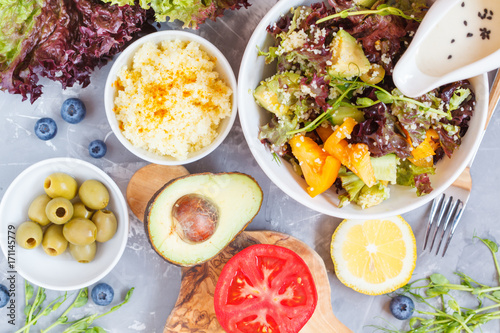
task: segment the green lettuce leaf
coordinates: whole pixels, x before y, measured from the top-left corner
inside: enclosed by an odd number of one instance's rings
[[[247,0],[140,0],[139,3],[142,8],[147,9],[153,8],[155,15],[155,19],[159,22],[166,22],[168,17],[170,22],[178,20],[184,23],[184,28],[188,27],[197,28],[199,24],[204,23],[207,19],[214,20],[218,17],[223,15],[223,12],[227,9],[237,9],[250,6]],[[121,6],[134,4],[134,0],[101,0],[104,2]]]
[[[25,41],[31,33],[36,22],[35,18],[40,15],[44,1],[40,0],[34,1],[5,0],[0,2],[0,22],[9,22],[9,24],[0,24],[0,71],[6,70],[21,52]]]
[[[415,187],[415,177],[422,174],[435,174],[435,167],[420,167],[415,165],[408,160],[402,160],[398,166],[397,173],[397,184],[399,185]]]

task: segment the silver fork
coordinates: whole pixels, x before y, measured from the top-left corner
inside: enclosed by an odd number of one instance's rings
[[[464,208],[470,196],[472,181],[470,174],[470,165],[462,173],[454,183],[442,194],[433,201],[425,235],[424,240],[423,250],[425,250],[428,243],[431,232],[433,233],[430,243],[429,251],[432,252],[440,227],[443,226],[435,254],[438,255],[441,246],[446,234],[447,236],[442,256],[444,256],[448,248],[450,242],[460,221]],[[438,217],[436,221],[436,213]]]
[[[441,257],[445,255],[451,240],[460,221],[462,214],[471,192],[472,180],[470,174],[470,167],[475,156],[475,154],[469,163],[469,165],[449,188],[441,195],[433,201],[424,238],[423,250],[425,250],[429,240],[429,235],[433,230],[433,234],[429,251],[431,252],[436,240],[437,235],[441,226],[443,226],[435,254],[438,255],[441,246],[446,234],[447,236],[445,246]],[[485,130],[500,98],[500,73],[498,71],[490,92],[487,120]],[[439,211],[437,220],[435,222],[436,213]],[[451,228],[447,229],[451,222]]]

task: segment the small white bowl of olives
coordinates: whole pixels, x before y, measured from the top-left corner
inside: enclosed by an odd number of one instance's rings
[[[42,287],[54,290],[75,290],[92,284],[103,278],[117,263],[124,251],[127,242],[129,226],[128,210],[125,199],[117,185],[107,174],[97,167],[87,162],[71,158],[55,158],[42,161],[31,166],[25,170],[14,180],[5,193],[0,206],[0,245],[5,256],[15,259],[14,268],[24,278]]]

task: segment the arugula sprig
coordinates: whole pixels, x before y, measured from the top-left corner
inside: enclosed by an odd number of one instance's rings
[[[302,132],[309,132],[315,130],[321,124],[323,120],[328,119],[331,115],[340,105],[342,101],[346,98],[348,94],[358,88],[355,84],[349,83],[343,87],[345,89],[342,94],[338,97],[331,107],[326,111],[321,114],[315,119],[311,122],[308,123],[305,127],[290,131],[285,134],[289,135],[293,135]]]
[[[419,101],[402,95],[392,94],[386,90],[376,85],[357,80],[352,81],[336,78],[334,82],[330,82],[330,85],[334,85],[341,89],[344,92],[332,103],[330,108],[322,113],[312,121],[307,123],[304,127],[287,132],[286,135],[293,135],[302,132],[309,132],[315,130],[323,121],[328,119],[340,106],[347,105],[351,107],[362,108],[370,107],[379,103],[391,104],[399,101],[413,104],[423,112],[433,113],[443,118],[452,119],[451,111],[446,112],[442,110],[429,106]],[[361,88],[364,89],[368,87],[376,89],[375,94],[377,98],[375,101],[366,97],[361,97],[356,99],[356,105],[353,105],[344,101],[352,92]]]
[[[40,318],[49,314],[53,311],[57,310],[62,303],[64,303],[67,298],[67,293],[58,297],[48,304],[46,307],[42,308],[42,304],[46,298],[45,288],[39,287],[38,286],[36,295],[32,305],[29,304],[29,300],[31,297],[27,298],[28,302],[25,308],[24,312],[27,313],[25,324],[26,325],[13,333],[29,333],[31,327],[35,325]],[[27,283],[25,281],[25,290],[27,289],[32,290],[32,288],[26,287]]]
[[[450,112],[446,112],[432,107],[412,98],[407,97],[403,95],[392,94],[386,90],[376,85],[371,84],[360,81],[344,81],[345,83],[358,84],[358,87],[371,87],[377,90],[375,94],[378,100],[374,101],[369,98],[359,98],[355,101],[358,105],[362,105],[364,107],[368,107],[377,104],[381,102],[387,104],[391,104],[398,101],[413,104],[417,106],[421,111],[426,112],[434,113],[449,120],[453,118]]]
[[[95,320],[105,316],[117,310],[121,307],[128,302],[133,293],[134,288],[131,288],[127,293],[123,301],[119,304],[113,307],[108,311],[102,314],[93,314],[89,316],[80,319],[76,321],[71,323],[72,325],[63,331],[63,333],[102,333],[106,331],[103,328],[95,326],[96,327],[89,327]]]
[[[57,326],[61,324],[63,324],[67,323],[68,319],[67,314],[74,308],[78,308],[83,306],[87,304],[88,300],[88,288],[82,288],[79,292],[76,298],[72,304],[68,307],[54,323],[45,329],[40,331],[42,332],[40,333],[44,333],[48,332]]]
[[[346,18],[350,16],[369,15],[382,15],[380,16],[392,15],[399,16],[408,20],[414,20],[421,23],[422,19],[412,15],[407,15],[400,9],[386,5],[387,4],[380,4],[376,9],[358,10],[354,8],[347,9],[332,15],[323,18],[317,21],[316,24],[319,24],[335,18]]]
[[[461,271],[455,274],[461,279],[459,284],[452,283],[442,274],[436,273],[425,279],[420,279],[408,284],[402,288],[401,292],[411,295],[414,299],[428,307],[427,311],[416,309],[415,312],[422,316],[414,316],[409,322],[410,330],[405,332],[410,333],[439,332],[450,332],[458,333],[463,331],[471,333],[477,328],[491,320],[500,319],[500,286],[492,287],[478,282]],[[479,305],[475,309],[460,306],[451,293],[452,291],[468,293],[476,297]],[[500,280],[500,269],[496,255],[498,251],[498,246],[494,241],[473,236],[487,246],[492,254],[496,269]],[[371,325],[379,331],[396,333],[400,331]],[[430,299],[438,299],[441,306],[436,306],[430,303]],[[484,298],[490,300],[493,304],[485,306],[483,302]]]
[[[57,320],[45,329],[39,332],[45,333],[50,331],[57,326],[63,324],[70,325],[62,333],[103,333],[107,332],[102,327],[96,326],[91,326],[96,319],[103,317],[117,310],[128,302],[133,293],[134,288],[131,288],[127,293],[123,301],[119,304],[114,306],[107,312],[100,314],[95,313],[72,322],[68,322],[68,313],[74,308],[78,308],[87,304],[88,300],[88,288],[82,288],[71,305],[63,312]],[[34,287],[25,280],[25,297],[26,305],[24,309],[24,313],[26,317],[25,325],[13,333],[29,333],[31,327],[35,326],[37,322],[42,316],[46,316],[55,311],[68,299],[68,293],[66,292],[52,301],[44,307],[42,307],[43,303],[46,299],[45,288],[38,287],[32,305],[30,302],[34,295]]]

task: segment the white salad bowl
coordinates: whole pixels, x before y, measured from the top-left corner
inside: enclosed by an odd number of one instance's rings
[[[129,223],[128,208],[124,197],[117,185],[105,172],[92,164],[81,160],[70,158],[54,158],[41,161],[27,168],[18,175],[8,188],[4,195],[0,204],[0,243],[3,253],[8,260],[9,264],[7,272],[16,272],[30,282],[42,287],[53,290],[62,290],[66,291],[79,289],[93,284],[101,279],[111,271],[122,256],[128,239]],[[28,209],[33,199],[39,195],[45,193],[43,186],[45,178],[55,172],[64,172],[76,178],[79,187],[85,180],[92,179],[100,181],[108,189],[110,200],[107,209],[112,211],[116,216],[118,224],[116,234],[108,241],[104,243],[98,243],[95,259],[88,263],[79,263],[73,259],[68,249],[58,256],[53,257],[46,254],[41,245],[31,250],[24,249],[16,244],[14,239],[15,231],[21,223],[28,221]]]
[[[204,38],[189,32],[170,30],[153,33],[139,39],[127,47],[118,57],[115,61],[108,75],[105,86],[104,95],[105,110],[108,121],[113,132],[124,147],[137,156],[147,161],[158,164],[167,165],[182,165],[190,163],[203,158],[217,148],[224,140],[229,133],[236,118],[237,112],[237,82],[233,71],[230,64],[220,50],[210,42]],[[230,115],[222,120],[217,129],[218,134],[212,143],[197,151],[189,153],[187,159],[180,160],[171,156],[160,155],[139,147],[134,146],[122,133],[119,128],[119,124],[114,111],[114,100],[117,95],[117,91],[115,83],[122,68],[131,65],[135,54],[145,42],[159,43],[163,41],[178,40],[185,41],[192,41],[201,45],[201,49],[217,60],[215,70],[219,73],[220,77],[231,89],[233,93],[231,97],[231,111]]]
[[[402,214],[417,208],[432,200],[439,194],[449,187],[465,168],[478,148],[483,135],[487,116],[488,81],[486,74],[470,79],[476,98],[476,104],[475,113],[470,122],[470,126],[459,149],[455,151],[451,159],[446,157],[437,164],[435,175],[430,176],[431,183],[434,190],[430,194],[418,197],[415,190],[409,187],[396,185],[390,185],[390,198],[378,205],[365,209],[353,204],[341,208],[337,207],[339,200],[335,190],[331,189],[313,198],[306,193],[306,184],[303,178],[297,175],[290,164],[282,159],[279,164],[275,161],[269,148],[258,139],[259,128],[269,122],[271,114],[256,104],[253,96],[253,92],[260,82],[276,73],[275,62],[266,66],[264,56],[258,56],[258,48],[265,50],[273,44],[273,38],[267,33],[266,28],[276,22],[282,15],[290,12],[291,7],[302,5],[309,5],[318,1],[282,0],[275,5],[260,22],[250,39],[245,51],[240,68],[238,81],[239,115],[243,133],[253,155],[262,169],[273,182],[288,195],[300,203],[318,212],[341,218],[359,219],[370,218],[381,218],[393,215]]]

